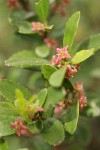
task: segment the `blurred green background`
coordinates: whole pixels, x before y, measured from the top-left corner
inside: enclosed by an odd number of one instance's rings
[[[73,78],[73,82],[76,81],[82,81],[84,84],[86,94],[88,101],[88,106],[84,109],[80,118],[78,128],[74,136],[66,135],[66,141],[61,145],[56,147],[52,147],[44,143],[41,138],[37,136],[33,136],[33,137],[29,139],[25,138],[18,138],[14,136],[4,138],[8,141],[9,146],[9,150],[17,150],[20,148],[28,148],[23,150],[60,150],[100,150],[100,49],[95,55],[84,63],[81,64],[81,69],[77,75]],[[5,67],[4,60],[8,59],[13,53],[23,50],[34,50],[35,44],[39,45],[38,38],[36,39],[31,36],[26,36],[20,35],[16,32],[16,28],[15,28],[9,24],[8,19],[9,14],[10,10],[7,7],[6,1],[1,0],[0,3],[0,78],[6,78],[15,81],[19,82],[26,86],[33,91],[37,91],[43,87],[43,80],[40,73],[27,70],[18,68],[9,67]],[[66,20],[68,19],[70,15],[76,11],[81,11],[81,18],[76,38],[75,44],[77,44],[84,39],[91,35],[95,34],[100,33],[100,0],[71,0],[71,5],[66,8],[67,16],[62,18],[60,15],[54,15],[52,19],[48,22],[55,24],[55,30],[51,31],[50,36],[55,37],[61,44],[62,38],[64,32]],[[32,3],[35,0],[31,0]]]

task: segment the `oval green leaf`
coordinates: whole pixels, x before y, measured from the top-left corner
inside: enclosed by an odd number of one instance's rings
[[[38,97],[38,103],[40,104],[38,104],[41,108],[45,102],[47,96],[47,92],[48,92],[46,88],[44,89],[43,89],[39,92]]]
[[[50,77],[49,82],[51,86],[56,87],[60,87],[62,84],[65,77],[66,70],[66,66],[54,72]]]
[[[84,61],[94,54],[94,48],[93,48],[89,50],[82,50],[76,53],[72,59],[72,61],[71,59],[72,64],[79,64],[79,63]]]
[[[68,44],[69,48],[68,50],[69,52],[70,53],[71,53],[72,47],[75,37],[77,30],[80,17],[80,12],[75,12],[77,13],[74,13],[68,21],[66,25],[66,27],[63,40],[63,46],[67,46]]]
[[[48,89],[48,93],[47,98],[44,105],[44,109],[48,109],[52,104],[53,107],[58,104],[58,102],[62,100],[66,95],[66,92],[64,88],[57,88],[49,87]]]
[[[65,126],[65,130],[71,134],[73,134],[75,131],[77,127],[77,124],[79,116],[79,103],[77,100],[70,108],[69,112],[67,114],[64,119],[65,123],[64,128]]]
[[[5,65],[10,66],[19,67],[23,67],[21,68],[26,67],[30,67],[28,68],[36,66],[41,66],[45,64],[48,64],[48,61],[45,59],[40,58],[35,55],[34,52],[25,50],[20,52],[19,52],[13,55],[7,60],[5,61]]]
[[[0,95],[4,97],[7,101],[13,102],[16,98],[15,92],[17,88],[18,90],[19,88],[20,92],[21,90],[24,95],[26,99],[27,99],[31,98],[31,94],[30,91],[27,91],[29,90],[18,83],[12,81],[6,80],[1,80],[0,83]]]
[[[36,55],[42,58],[43,58],[47,57],[50,53],[50,49],[46,46],[45,45],[37,47],[36,47],[35,51]]]
[[[48,17],[49,5],[49,0],[39,0],[39,2],[35,3],[36,10],[41,20],[45,23],[46,23],[47,15]]]
[[[41,71],[45,79],[49,79],[52,74],[56,71],[57,71],[57,68],[53,67],[55,66],[48,65],[44,65],[43,67],[42,65]]]
[[[41,130],[41,135],[42,137],[45,141],[46,142],[50,144],[50,145],[54,145],[54,146],[59,144],[63,141],[65,136],[64,133],[64,129],[62,124],[59,120],[53,119],[49,119],[45,121],[44,122],[44,127],[42,131]]]

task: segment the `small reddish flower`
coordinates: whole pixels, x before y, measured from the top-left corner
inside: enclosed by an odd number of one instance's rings
[[[44,41],[45,44],[47,44],[48,48],[52,49],[53,48],[57,47],[58,46],[58,42],[52,38],[50,36],[49,38],[45,38]]]
[[[55,56],[54,54],[50,63],[52,65],[58,65],[58,67],[61,67],[62,65],[62,60],[65,59],[71,58],[71,57],[67,50],[68,50],[68,46],[67,46],[63,48],[58,48],[56,49],[57,53]]]
[[[70,0],[60,0],[60,1],[64,6],[68,6],[70,4]]]
[[[70,3],[70,0],[59,0],[59,2],[58,3],[54,2],[51,7],[52,7],[52,8],[54,11],[55,12],[58,14],[60,14],[62,16],[66,16],[66,5],[67,7]]]
[[[55,65],[59,63],[58,62],[56,55],[54,55],[53,54],[52,59],[50,63],[51,65]]]
[[[53,3],[52,6],[52,8],[54,11],[55,12],[58,14],[60,14],[62,16],[66,16],[66,10],[65,12],[64,8],[62,4],[60,5],[55,4],[57,3]]]
[[[66,78],[70,79],[73,75],[77,73],[77,69],[75,67],[71,67],[70,63],[69,65],[67,65]]]
[[[36,109],[37,112],[43,112],[45,110],[41,107],[37,106]]]
[[[84,94],[83,87],[83,83],[81,82],[76,82],[75,84],[74,82],[75,95],[75,99],[78,99],[79,103],[80,110],[81,110],[86,106],[87,100],[86,96]]]
[[[75,67],[77,70],[81,67],[80,66],[79,64],[76,64]]]
[[[79,91],[82,90],[83,90],[83,83],[81,82],[78,82],[74,83],[74,89]]]
[[[67,58],[71,58],[71,57],[67,50],[68,50],[69,46],[68,46],[61,48],[57,48],[56,50],[58,54],[57,53],[59,61],[62,59]]]
[[[65,106],[64,101],[62,101],[58,103],[54,110],[54,112],[57,116],[61,115],[63,111]]]
[[[22,135],[27,135],[28,133],[28,127],[25,125],[23,125],[21,117],[19,117],[18,120],[12,123],[11,122],[11,126],[15,129],[18,136],[20,137]]]
[[[54,112],[57,116],[61,115],[61,114],[63,110],[60,106],[59,108],[59,105],[57,105],[54,110]]]
[[[79,100],[80,110],[81,110],[86,106],[87,102],[87,100],[85,96],[83,95],[82,95]]]
[[[18,1],[16,0],[8,0],[8,8],[17,8],[18,6]]]
[[[44,24],[43,24],[39,22],[32,22],[33,29],[32,30],[33,32],[40,31],[45,31],[45,27]]]

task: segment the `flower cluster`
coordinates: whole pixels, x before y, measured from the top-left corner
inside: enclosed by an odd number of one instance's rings
[[[16,121],[12,123],[11,124],[11,128],[12,126],[15,130],[18,136],[20,137],[21,135],[28,136],[30,135],[30,133],[27,126],[22,123],[22,120],[20,116],[17,120],[18,121]]]
[[[77,73],[77,71],[79,68],[79,64],[75,65],[71,65],[69,64],[67,65],[66,78],[69,79],[72,77],[73,77],[73,75]]]
[[[59,0],[57,4],[55,1],[52,5],[52,8],[54,11],[62,16],[66,16],[66,10],[65,12],[66,5],[67,7],[70,3],[70,1],[68,0]]]
[[[66,78],[71,79],[69,78],[73,77],[74,74],[77,73],[78,68],[79,70],[79,65],[78,64],[76,65],[71,65],[68,61],[69,58],[70,60],[71,56],[68,52],[68,48],[70,47],[67,46],[62,48],[57,48],[56,50],[57,54],[52,56],[52,59],[50,63],[51,65],[55,65],[60,68],[64,66],[65,64],[66,66],[66,76],[65,74]]]
[[[58,103],[54,110],[54,113],[58,116],[60,116],[61,115],[63,111],[65,106],[64,101],[62,101]]]
[[[65,110],[69,108],[69,106],[73,103],[73,99],[68,98],[63,100],[57,104],[54,110],[55,115],[60,116]],[[69,93],[67,94],[71,94],[72,97],[74,95],[71,93]]]
[[[26,136],[30,136],[31,134],[31,133],[28,129],[27,125],[24,125],[22,121],[22,119],[20,116],[17,120],[17,121],[11,123],[11,127],[15,129],[13,130],[15,130],[17,135],[20,137],[22,135]],[[35,115],[35,114],[39,112],[43,112],[45,110],[41,107],[37,106],[35,109],[35,113],[31,113],[30,112],[29,117],[31,120],[36,119],[37,119]],[[29,109],[28,110],[30,111],[31,110],[31,106],[27,108]]]
[[[63,112],[64,110],[68,109],[69,105],[70,107],[74,101],[79,101],[79,107],[81,111],[85,106],[86,106],[87,102],[86,96],[85,96],[83,88],[83,83],[81,82],[77,82],[75,83],[74,84],[74,90],[72,92],[69,90],[66,91],[67,95],[67,98],[63,100],[57,104],[54,110],[54,113],[58,116],[60,116]]]
[[[18,6],[18,0],[8,0],[8,8],[17,8]]]
[[[54,39],[50,37],[44,39],[44,43],[48,46],[48,48],[52,49],[57,47],[58,46],[58,42]]]
[[[33,107],[34,107],[34,106],[30,105],[27,110],[28,112],[29,110],[29,113],[28,117],[32,120],[36,120],[37,119],[36,115],[39,113],[44,111],[44,109],[42,107],[36,106],[35,105],[35,111]]]
[[[52,65],[58,65],[60,68],[63,64],[63,60],[66,59],[67,59],[71,58],[70,54],[68,52],[68,46],[67,46],[63,48],[57,48],[56,50],[57,54],[52,56],[52,59],[50,63]]]
[[[18,136],[24,135],[25,136],[29,136],[31,132],[28,129],[27,124],[37,120],[41,118],[42,117],[42,113],[44,110],[43,108],[39,106],[39,102],[35,100],[37,100],[37,99],[36,95],[34,95],[28,100],[24,97],[23,93],[18,89],[16,91],[16,99],[13,106],[16,111],[18,112],[18,116],[19,116],[18,120],[12,123],[11,124],[12,128],[14,128]],[[22,121],[24,120],[25,122],[25,126]]]
[[[45,31],[45,27],[44,24],[43,24],[39,22],[32,22],[33,29],[31,30],[34,32],[41,31]]]
[[[85,107],[87,103],[87,99],[84,93],[83,87],[83,83],[81,82],[76,82],[74,85],[74,99],[78,99],[79,100],[80,110],[81,110]]]

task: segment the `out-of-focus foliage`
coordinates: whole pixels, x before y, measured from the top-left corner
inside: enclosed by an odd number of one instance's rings
[[[82,79],[85,85],[86,93],[88,100],[88,105],[86,109],[87,110],[83,110],[82,115],[87,115],[89,118],[79,118],[80,122],[76,132],[75,133],[74,137],[73,137],[67,133],[66,138],[64,143],[58,147],[53,148],[47,144],[45,144],[43,140],[37,135],[29,139],[22,137],[19,139],[15,136],[5,138],[8,142],[9,150],[41,150],[42,147],[45,150],[52,150],[50,149],[59,150],[57,149],[64,150],[99,150],[100,145],[99,144],[100,137],[99,132],[99,127],[100,123],[99,118],[95,119],[89,119],[91,117],[95,117],[100,116],[100,60],[100,50],[95,55],[95,56],[86,61],[84,64],[81,64],[82,70],[80,70],[76,77],[73,81]],[[24,70],[17,68],[11,68],[3,67],[3,61],[7,59],[12,53],[20,51],[20,49],[33,49],[33,52],[36,45],[42,44],[42,39],[37,37],[37,35],[33,36],[33,35],[23,35],[16,32],[18,28],[14,28],[9,25],[8,19],[8,15],[9,11],[7,8],[6,2],[0,2],[0,34],[1,32],[0,39],[0,78],[5,78],[13,80],[21,83],[28,86],[32,91],[39,91],[43,86],[44,82],[42,77],[39,73],[38,70],[34,73],[32,69],[31,73],[29,70]],[[71,4],[69,8],[67,8],[67,17],[62,17],[58,15],[54,15],[52,19],[49,22],[50,25],[54,24],[57,27],[48,34],[57,39],[61,46],[62,40],[62,36],[64,32],[66,21],[73,12],[81,10],[81,20],[79,28],[77,34],[75,44],[79,43],[82,39],[86,38],[91,35],[100,32],[100,12],[99,14],[100,1],[98,0],[71,0]],[[4,147],[7,147],[5,142],[1,140],[0,149],[4,150]],[[37,55],[40,55],[39,51],[36,50]],[[35,0],[31,0],[32,4]],[[25,33],[27,31],[24,29]],[[38,144],[35,142],[38,141]],[[22,32],[22,27],[21,30]]]

